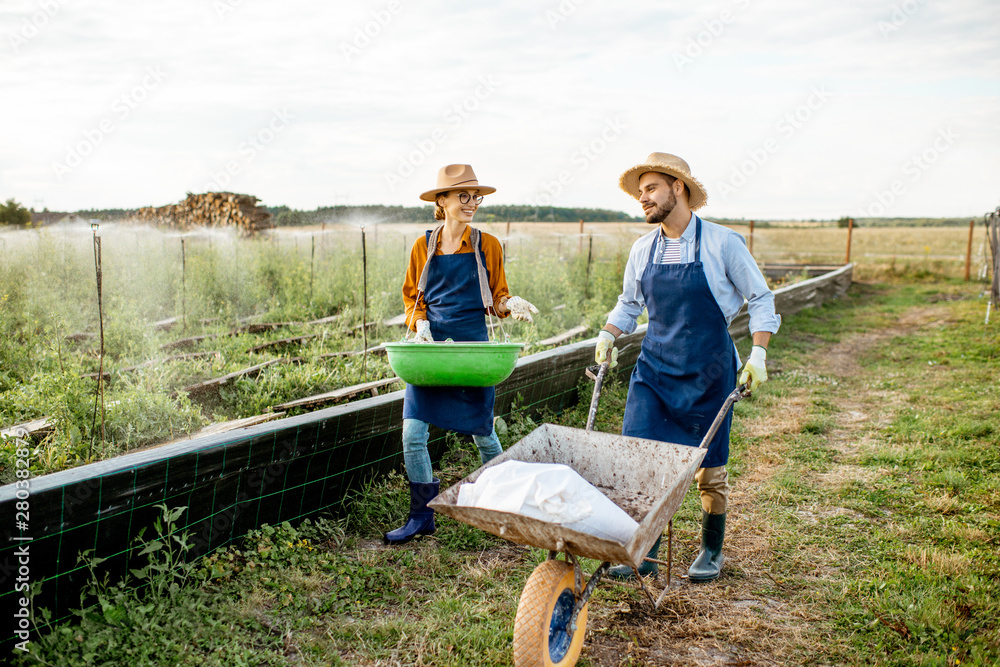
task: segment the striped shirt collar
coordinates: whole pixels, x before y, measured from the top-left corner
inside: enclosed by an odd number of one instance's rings
[[[696,234],[696,216],[692,211],[691,217],[685,230],[682,234],[679,240],[686,242],[694,242]],[[679,239],[668,239],[664,233],[662,226],[657,225],[658,234],[657,239],[657,244],[670,240],[675,242]]]

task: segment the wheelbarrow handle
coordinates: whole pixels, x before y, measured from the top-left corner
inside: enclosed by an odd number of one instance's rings
[[[701,442],[700,447],[707,449],[708,447],[734,403],[739,401],[746,397],[750,396],[751,393],[746,384],[740,385],[729,394],[719,412]]]
[[[609,369],[610,361],[606,361],[597,366],[593,366],[586,369],[586,375],[595,381],[586,427],[587,432],[592,431],[596,420],[596,414],[601,391],[605,377]],[[596,376],[593,371],[596,369]]]

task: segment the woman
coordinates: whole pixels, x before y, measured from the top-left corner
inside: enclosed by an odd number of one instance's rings
[[[414,242],[402,291],[407,322],[416,335],[416,342],[453,341],[488,341],[485,312],[529,322],[538,309],[520,297],[509,295],[503,264],[502,248],[498,239],[469,226],[484,195],[494,193],[496,188],[480,185],[470,164],[447,165],[439,170],[436,187],[420,195],[421,200],[435,202],[435,219],[444,223]],[[409,518],[404,526],[385,534],[386,544],[402,544],[418,536],[435,532],[434,512],[426,506],[439,492],[439,480],[433,477],[427,446],[429,425],[473,436],[483,464],[502,452],[501,447],[493,426],[493,407],[496,390],[492,387],[416,387],[408,384],[405,389],[402,433],[404,460],[410,485],[411,500]]]

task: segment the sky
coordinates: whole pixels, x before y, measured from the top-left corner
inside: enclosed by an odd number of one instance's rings
[[[493,3],[391,0],[345,2],[238,0],[4,0],[0,5],[0,200],[12,198],[34,209],[132,208],[178,202],[187,192],[230,191],[253,194],[266,205],[310,210],[319,206],[379,204],[415,206],[446,163],[471,163],[482,184],[498,188],[484,203],[605,208],[640,215],[639,204],[617,187],[618,175],[658,151],[684,158],[710,194],[704,217],[759,219],[835,219],[841,217],[978,217],[1000,205],[1000,4],[994,0],[823,0],[738,0],[625,4],[592,0],[503,0]]]

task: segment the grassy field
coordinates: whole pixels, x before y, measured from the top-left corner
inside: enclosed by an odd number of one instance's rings
[[[180,233],[112,224],[101,225],[105,355],[102,368],[110,374],[100,410],[95,409],[96,373],[101,368],[93,235],[88,226],[66,226],[0,234],[0,425],[5,427],[48,416],[50,428],[35,439],[31,460],[37,475],[185,437],[205,425],[270,413],[281,403],[392,375],[383,357],[331,358],[330,353],[363,350],[362,319],[375,323],[367,330],[367,345],[401,338],[403,329],[381,324],[402,311],[400,284],[410,246],[427,225],[413,224],[380,225],[369,219],[354,224],[288,229],[251,241],[220,230]],[[506,333],[536,352],[540,341],[583,323],[595,332],[616,300],[629,247],[648,228],[642,223],[597,223],[577,224],[515,223],[481,225],[504,241],[510,287],[542,310],[534,326],[505,321]],[[853,235],[858,277],[918,272],[952,276],[960,274],[967,230],[957,227],[925,228],[858,228]],[[847,231],[829,227],[774,227],[755,230],[753,248],[760,261],[840,262]],[[265,362],[278,361],[258,374],[197,395],[184,392],[185,387]],[[11,482],[13,445],[0,446],[0,483]],[[363,300],[362,225],[365,232],[369,299]],[[246,332],[249,323],[297,323],[262,332]],[[310,339],[257,351],[262,344],[303,335]],[[194,335],[206,337],[179,349],[169,346]],[[181,354],[202,353],[198,359],[164,359]],[[177,318],[170,328],[153,327],[154,322]],[[336,322],[305,324],[335,314]]]
[[[697,552],[699,503],[692,491],[675,517],[675,580],[660,612],[653,613],[639,590],[602,583],[591,602],[588,638],[580,665],[996,665],[1000,660],[1000,389],[1000,329],[983,323],[985,305],[976,286],[944,278],[912,277],[856,283],[844,298],[786,319],[769,355],[770,382],[737,408],[730,466],[733,480],[723,576],[712,584],[694,585],[679,577]],[[83,612],[78,623],[39,630],[26,664],[393,665],[510,665],[513,615],[526,577],[544,555],[441,517],[437,534],[401,548],[382,547],[379,534],[403,520],[406,482],[398,476],[376,482],[352,501],[350,515],[294,526],[265,526],[242,542],[189,566],[171,565],[168,549],[151,549],[163,572],[136,572],[148,594],[99,585],[92,591],[101,603]],[[597,430],[618,432],[625,395],[625,383],[613,382],[604,389]],[[454,441],[440,468],[445,484],[459,479],[476,466],[471,446]],[[525,418],[511,423],[502,443],[508,447],[536,425]],[[582,428],[586,409],[582,406],[549,420]]]

